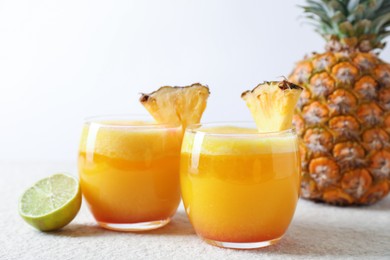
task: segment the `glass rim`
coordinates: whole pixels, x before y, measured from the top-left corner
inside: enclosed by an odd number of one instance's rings
[[[253,136],[262,137],[270,137],[290,134],[296,135],[296,131],[294,127],[284,130],[267,132],[239,133],[224,133],[212,132],[202,131],[202,127],[225,126],[253,126],[253,129],[257,130],[255,121],[213,121],[211,122],[192,124],[185,129],[185,133],[193,133],[191,134],[201,133],[208,136],[213,136],[236,137],[255,137]]]
[[[126,128],[145,129],[156,128],[160,128],[165,129],[170,128],[174,129],[181,128],[181,124],[164,123],[160,123],[155,120],[151,115],[145,114],[108,114],[104,115],[99,115],[89,116],[84,118],[84,124],[91,124],[98,125],[104,127]],[[131,124],[132,119],[134,121],[141,121],[147,124]],[[111,121],[124,122],[129,122],[129,124],[116,124]]]

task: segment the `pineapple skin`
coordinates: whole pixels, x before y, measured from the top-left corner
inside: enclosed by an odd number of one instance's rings
[[[293,119],[293,123],[300,138],[300,147],[302,170],[301,197],[340,206],[355,205],[367,205],[375,203],[386,196],[390,189],[390,65],[381,60],[373,52],[363,53],[358,51],[354,52],[329,52],[320,54],[314,53],[297,64],[289,78],[290,81],[304,88],[297,105]]]

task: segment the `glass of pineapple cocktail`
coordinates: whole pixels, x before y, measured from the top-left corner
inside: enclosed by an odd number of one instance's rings
[[[292,127],[292,119],[295,106],[303,89],[285,80],[280,82],[265,82],[257,86],[252,90],[243,93],[242,97],[246,102],[256,123],[196,124],[188,127],[184,136],[181,152],[181,162],[180,175],[182,196],[186,211],[197,234],[211,244],[222,247],[242,249],[257,248],[270,245],[279,241],[286,231],[292,219],[299,196],[300,180],[300,160],[297,136]]]
[[[79,151],[79,172],[82,191],[92,213],[99,225],[108,229],[123,231],[137,231],[153,229],[167,224],[176,211],[180,201],[179,172],[179,161],[182,136],[182,128],[177,125],[156,123],[149,119],[132,116],[112,116],[108,117],[98,117],[85,120]]]
[[[179,169],[180,151],[183,134],[186,125],[199,123],[206,106],[207,100],[210,93],[208,87],[197,83],[188,86],[182,87],[165,86],[149,94],[142,94],[140,102],[148,111],[153,116],[154,120],[133,117],[118,117],[92,118],[86,121],[83,130],[79,152],[79,169],[82,192],[97,222],[104,228],[121,231],[140,231],[158,228],[168,223],[175,212],[180,201]]]
[[[216,246],[242,249],[263,247],[277,242],[286,231],[292,219],[299,196],[300,178],[300,166],[296,133],[291,129],[283,131],[266,133],[258,133],[253,123],[225,123],[223,124],[213,124],[193,125],[186,130],[183,141],[181,156],[181,185],[182,197],[187,214],[197,234],[207,242]]]

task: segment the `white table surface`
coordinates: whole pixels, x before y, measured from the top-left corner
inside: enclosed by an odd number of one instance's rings
[[[258,250],[240,250],[222,249],[206,244],[196,236],[181,206],[170,224],[160,229],[143,233],[123,233],[104,230],[96,225],[88,210],[84,205],[76,218],[67,226],[58,232],[44,233],[35,230],[25,223],[19,216],[17,212],[17,201],[22,192],[29,186],[40,178],[58,172],[68,172],[77,175],[75,163],[16,163],[2,162],[0,166],[1,179],[0,184],[0,259],[122,259],[306,259],[390,259],[390,196],[371,207],[357,207],[347,208],[337,207],[300,200],[293,222],[285,236],[279,244]]]

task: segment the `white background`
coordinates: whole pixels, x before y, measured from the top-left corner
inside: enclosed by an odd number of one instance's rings
[[[297,6],[305,1],[277,0],[268,1],[254,0],[153,0],[90,1],[74,0],[23,0],[0,0],[0,161],[72,161],[76,159],[77,149],[83,118],[91,115],[133,113],[145,113],[144,109],[138,102],[139,92],[149,92],[163,85],[183,85],[199,82],[209,85],[212,93],[202,121],[250,120],[250,114],[240,96],[244,90],[252,88],[264,80],[273,80],[290,73],[296,62],[312,51],[323,51],[324,42],[321,37],[314,33],[312,28],[301,19],[302,13]],[[389,60],[390,47],[382,53],[382,58]]]

